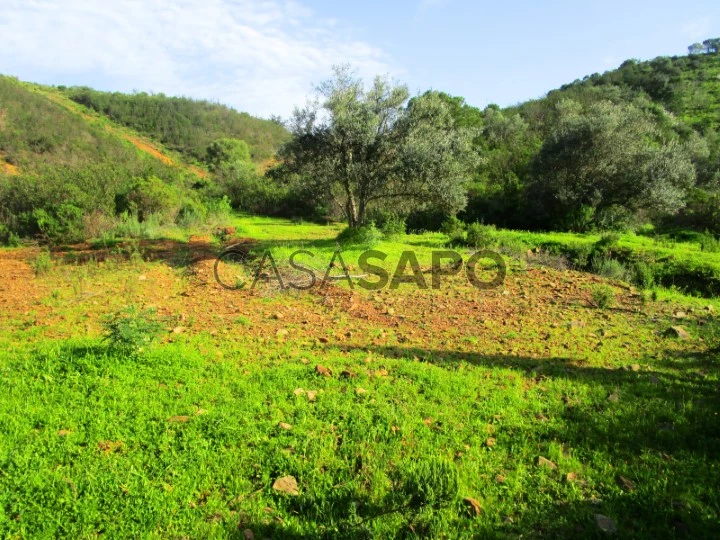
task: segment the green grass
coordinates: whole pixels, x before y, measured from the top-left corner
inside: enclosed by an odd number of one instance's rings
[[[185,272],[161,260],[149,262],[108,258],[102,263],[64,264],[59,260],[33,283],[39,297],[29,307],[0,313],[0,534],[4,537],[58,537],[243,538],[247,528],[258,538],[517,537],[598,537],[594,514],[606,515],[616,523],[619,537],[713,537],[720,534],[720,408],[718,301],[684,297],[677,291],[658,289],[658,300],[643,303],[624,286],[577,272],[516,265],[501,289],[479,292],[459,278],[447,280],[441,290],[418,291],[404,284],[396,291],[367,292],[342,285],[337,294],[226,291],[214,286],[206,263]],[[301,246],[316,248],[320,260],[332,255],[339,227],[238,216],[233,225],[279,256]],[[155,311],[164,328],[160,341],[127,351],[103,341],[103,319],[130,304]],[[421,264],[429,264],[431,250],[444,247],[446,235],[410,235],[379,243],[392,267],[403,250],[417,249]],[[600,310],[592,306],[592,290],[597,283],[612,288],[616,305]],[[282,494],[271,487],[278,478],[290,475],[298,481],[298,496]],[[681,323],[690,334],[688,341],[663,336],[664,330]],[[476,517],[463,498],[477,500],[482,510]],[[346,261],[355,261],[363,246],[348,249]],[[537,465],[539,456],[554,462],[555,469]],[[330,378],[316,373],[317,363],[332,371]],[[342,298],[364,308],[356,314]]]

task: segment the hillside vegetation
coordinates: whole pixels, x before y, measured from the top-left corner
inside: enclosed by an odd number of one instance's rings
[[[84,87],[72,87],[63,92],[74,101],[103,114],[114,121],[134,129],[161,142],[167,147],[200,161],[204,160],[207,145],[220,138],[232,138],[244,140],[250,147],[253,160],[262,161],[272,157],[281,143],[287,140],[288,134],[284,127],[276,122],[253,117],[221,104],[187,98],[143,93],[129,94],[102,92]]]

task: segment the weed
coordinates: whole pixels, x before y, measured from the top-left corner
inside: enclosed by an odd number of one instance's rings
[[[466,238],[466,241],[469,246],[478,249],[487,249],[495,245],[496,241],[496,227],[493,225],[486,225],[476,222],[468,227]]]
[[[593,273],[609,279],[621,280],[625,280],[627,275],[627,270],[624,265],[620,262],[605,255],[597,254],[591,259],[591,269]]]
[[[373,246],[380,242],[383,237],[383,233],[375,227],[373,223],[359,227],[347,227],[337,236],[337,240],[340,244],[347,245],[362,245]]]
[[[600,309],[605,309],[613,306],[615,302],[615,292],[609,285],[600,285],[594,286],[591,291],[592,298],[594,305]]]
[[[152,308],[141,311],[135,306],[131,305],[123,310],[112,314],[107,317],[103,324],[106,334],[105,340],[114,348],[137,351],[153,341],[162,331],[162,325],[155,317],[156,312]]]
[[[634,263],[632,268],[633,282],[644,290],[651,289],[655,283],[655,277],[653,267],[649,264],[643,261],[638,261]]]
[[[31,262],[32,267],[36,277],[38,277],[48,273],[52,267],[52,260],[49,251],[45,250],[38,254]]]

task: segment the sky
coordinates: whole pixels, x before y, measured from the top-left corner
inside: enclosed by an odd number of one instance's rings
[[[553,1],[387,0],[383,1],[309,0],[0,0],[0,73],[43,84],[84,85],[103,90],[127,92],[142,91],[214,100],[258,116],[288,116],[295,105],[302,105],[317,84],[330,77],[332,65],[350,63],[364,79],[382,73],[408,85],[412,93],[433,89],[464,97],[469,104],[480,107],[493,103],[505,106],[541,96],[559,86],[589,74],[615,68],[628,58],[649,59],[657,56],[686,54],[688,44],[720,35],[720,1]]]

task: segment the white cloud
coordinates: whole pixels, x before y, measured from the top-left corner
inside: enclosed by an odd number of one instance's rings
[[[4,0],[0,28],[0,72],[47,81],[70,81],[74,84],[100,84],[106,88],[120,91],[141,90],[216,100],[259,115],[289,114],[294,104],[301,104],[313,85],[328,77],[333,64],[350,63],[357,67],[360,75],[369,76],[390,71],[390,60],[383,51],[369,44],[348,38],[350,32],[335,20],[318,18],[300,3],[292,0],[115,0],[96,2],[80,0]]]

